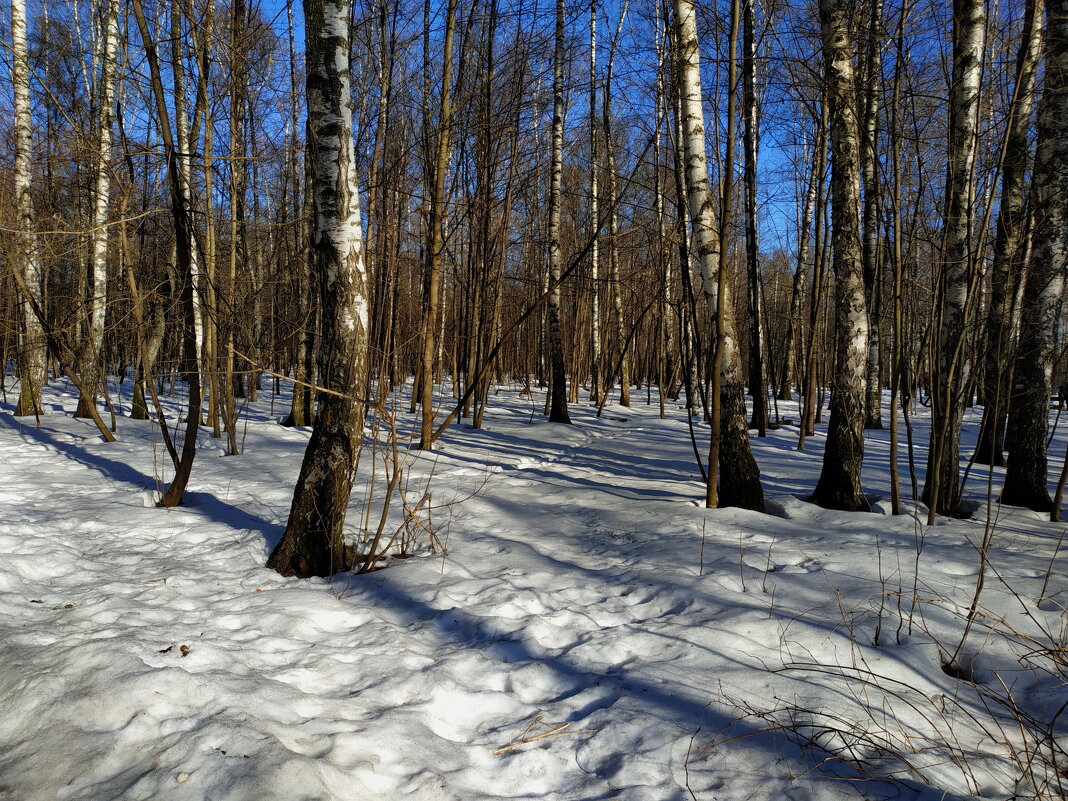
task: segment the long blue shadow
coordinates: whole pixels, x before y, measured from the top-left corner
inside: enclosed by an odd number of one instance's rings
[[[138,490],[155,489],[157,485],[156,479],[120,461],[109,458],[97,452],[90,452],[74,443],[63,441],[52,436],[49,430],[23,424],[11,415],[0,413],[0,425],[15,431],[24,439],[43,445],[58,454],[111,480],[127,484]],[[183,506],[197,511],[215,522],[235,528],[248,528],[260,531],[263,535],[268,547],[272,549],[281,538],[283,526],[263,518],[243,508],[220,499],[210,492],[196,491],[186,491]]]

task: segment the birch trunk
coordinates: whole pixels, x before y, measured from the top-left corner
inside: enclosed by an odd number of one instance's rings
[[[1033,236],[1032,256],[1024,296],[1019,347],[1015,365],[1009,420],[1010,450],[1001,502],[1049,512],[1053,507],[1048,488],[1046,444],[1048,428],[1048,412],[1057,330],[1064,321],[1058,319],[1058,305],[1062,301],[1068,264],[1068,1],[1051,0],[1047,7],[1047,33],[1045,39],[1045,77],[1038,118],[1038,137],[1033,186],[1036,226]]]
[[[599,264],[599,222],[598,173],[600,169],[596,113],[597,106],[596,45],[596,0],[592,0],[590,7],[590,59],[589,118],[591,157],[590,172],[590,212],[592,235],[590,258],[591,292],[591,382],[590,401],[595,404],[599,403],[601,395],[601,332],[600,309]]]
[[[23,336],[19,360],[20,392],[14,415],[19,416],[34,416],[43,413],[41,395],[46,379],[46,364],[47,350],[45,332],[33,309],[34,302],[43,309],[41,292],[42,280],[42,260],[36,230],[36,217],[31,193],[32,123],[30,100],[30,79],[27,40],[27,21],[25,0],[11,0],[12,65],[11,70],[14,101],[14,128],[15,150],[14,188],[18,221],[17,225],[15,269],[21,269],[26,290],[34,297],[23,297],[21,305]]]
[[[869,22],[866,68],[864,121],[862,131],[861,167],[863,186],[863,241],[862,250],[866,300],[869,313],[869,343],[867,359],[867,380],[865,404],[865,429],[882,429],[881,404],[881,371],[879,322],[881,299],[880,283],[882,258],[879,249],[879,182],[878,177],[879,93],[882,83],[881,49],[882,35],[882,0],[873,0]]]
[[[830,406],[830,418],[821,474],[811,500],[822,507],[850,511],[869,510],[870,506],[862,490],[860,481],[864,447],[863,437],[865,377],[869,330],[864,288],[860,234],[860,148],[851,42],[846,5],[842,0],[819,0],[826,77],[832,158],[831,184],[832,202],[832,263],[836,279],[835,315],[837,332],[834,376]]]
[[[312,241],[313,259],[320,286],[323,352],[320,409],[301,467],[285,532],[266,564],[283,574],[303,577],[332,575],[353,566],[353,553],[344,540],[344,523],[362,438],[368,334],[368,304],[353,139],[349,60],[350,0],[304,0],[307,51],[308,138],[314,211]]]
[[[619,350],[620,406],[630,406],[630,364],[625,333],[623,305],[620,280],[618,235],[619,231],[616,164],[612,120],[612,99],[615,55],[628,9],[628,0],[623,0],[615,35],[610,44],[603,101],[603,121],[608,185],[607,190],[609,205],[609,230],[608,234],[609,264],[608,285],[614,313],[615,332]],[[609,376],[608,381],[614,380],[614,376]]]
[[[932,428],[926,477],[922,498],[929,505],[930,523],[936,514],[954,514],[959,506],[959,440],[970,368],[970,357],[967,351],[967,318],[974,287],[972,241],[974,225],[974,167],[977,144],[981,70],[986,28],[985,0],[954,0],[954,53],[950,103],[950,128],[947,164],[946,203],[940,287],[940,322],[938,334],[937,364],[933,370],[931,420]]]
[[[562,267],[561,232],[561,200],[563,153],[565,9],[564,0],[557,0],[556,5],[553,92],[553,117],[551,135],[551,154],[549,204],[549,257],[548,272],[549,292],[546,305],[547,335],[551,374],[549,421],[567,424],[571,423],[567,407],[566,369],[562,340],[560,315],[561,297],[560,286]]]
[[[1026,6],[1021,41],[1016,64],[1016,81],[1010,113],[1002,177],[1001,197],[998,214],[983,358],[983,391],[984,412],[974,460],[981,464],[1004,466],[1005,428],[1008,407],[1012,324],[1010,315],[1015,285],[1022,279],[1026,216],[1025,181],[1029,158],[1029,136],[1035,96],[1035,84],[1042,39],[1042,10],[1046,0],[1029,0]]]
[[[101,377],[100,369],[107,302],[107,276],[108,220],[111,160],[112,125],[115,102],[115,84],[118,36],[118,0],[108,0],[103,45],[100,57],[100,79],[98,85],[98,106],[96,168],[93,201],[92,225],[90,235],[91,271],[92,281],[87,336],[79,359],[82,381],[88,394],[80,397],[76,417],[89,417],[88,405],[95,403],[97,386]]]
[[[682,106],[682,126],[687,197],[693,230],[692,242],[700,267],[702,284],[711,309],[717,316],[718,347],[722,355],[721,364],[719,415],[713,412],[713,426],[719,425],[719,450],[709,466],[709,484],[706,500],[707,506],[734,506],[763,511],[764,499],[757,466],[749,445],[744,396],[732,309],[727,282],[721,279],[723,268],[720,257],[720,231],[713,209],[713,196],[709,186],[699,52],[694,6],[692,0],[673,0],[675,15],[675,37],[678,89]],[[718,471],[719,485],[713,479]]]

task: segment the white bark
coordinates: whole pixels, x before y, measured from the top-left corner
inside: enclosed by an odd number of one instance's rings
[[[560,283],[562,271],[561,226],[564,107],[564,0],[557,0],[554,58],[553,97],[553,118],[551,132],[551,155],[549,205],[549,264],[548,277],[551,287],[546,306],[548,329],[548,341],[552,382],[550,399],[549,422],[571,423],[567,408],[566,373],[562,341],[560,315],[561,296]]]
[[[597,93],[596,86],[596,28],[597,20],[595,0],[592,0],[590,10],[590,81],[589,118],[591,155],[590,178],[590,211],[593,241],[591,245],[590,264],[592,290],[591,295],[591,329],[592,351],[591,402],[599,402],[601,394],[601,346],[599,264],[599,220],[598,173],[600,168],[596,119]]]
[[[32,124],[30,102],[30,84],[27,42],[27,24],[25,0],[11,0],[12,57],[12,81],[14,100],[15,156],[14,185],[18,221],[16,269],[21,269],[26,287],[35,297],[24,297],[21,306],[24,329],[20,360],[20,395],[15,414],[20,416],[42,413],[41,392],[46,379],[46,347],[44,331],[33,309],[34,300],[40,308],[42,265],[36,230],[36,219],[31,192]]]
[[[1050,0],[1047,7],[1047,35],[1045,39],[1045,82],[1038,116],[1038,141],[1034,172],[1035,231],[1031,262],[1024,297],[1019,350],[1016,363],[1009,427],[1010,450],[1002,501],[1023,506],[1050,512],[1052,505],[1048,489],[1046,445],[1048,430],[1048,409],[1058,328],[1063,324],[1057,313],[1064,294],[1068,264],[1068,0]]]
[[[953,513],[959,504],[959,438],[964,406],[963,387],[967,386],[970,366],[966,317],[974,287],[972,243],[975,218],[975,192],[974,169],[978,137],[980,89],[986,28],[985,0],[954,0],[954,56],[950,103],[950,117],[941,287],[942,301],[935,388],[933,394],[930,456],[923,496],[934,512]]]
[[[696,16],[692,0],[674,0],[679,88],[682,110],[682,129],[688,206],[692,228],[692,244],[700,272],[700,286],[714,314],[716,306],[716,290],[719,256],[718,228],[713,205],[713,195],[710,188],[705,143],[706,138],[702,98],[699,50],[696,27]]]
[[[173,0],[171,10],[171,35],[174,101],[177,155],[181,193],[187,204],[186,213],[191,215],[192,191],[192,168],[190,130],[185,83],[185,72],[182,54],[181,8],[177,0]],[[201,364],[204,333],[203,312],[201,305],[202,279],[200,272],[198,255],[194,235],[189,255],[194,291],[193,297],[196,314],[195,320],[196,342],[196,359],[199,370]],[[196,227],[191,217],[190,224]]]
[[[112,127],[115,103],[115,90],[118,32],[118,0],[107,0],[107,5],[104,37],[100,54],[100,77],[98,85],[98,110],[96,172],[93,201],[92,227],[90,233],[91,270],[92,280],[88,335],[81,362],[82,375],[91,397],[83,398],[84,403],[94,403],[96,385],[99,379],[99,364],[101,356],[107,306],[107,274],[108,222],[111,162]]]

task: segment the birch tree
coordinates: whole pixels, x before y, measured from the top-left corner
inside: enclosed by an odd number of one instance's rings
[[[1004,466],[1005,427],[1008,403],[1012,332],[1010,312],[1016,283],[1022,279],[1026,246],[1025,221],[1026,217],[1025,182],[1030,156],[1030,137],[1036,78],[1041,48],[1044,0],[1028,0],[1025,7],[1020,47],[1017,56],[1015,85],[1010,109],[1002,172],[1001,192],[991,274],[990,299],[986,316],[985,348],[983,353],[982,392],[984,410],[975,457],[977,463]]]
[[[757,465],[751,451],[748,435],[741,368],[729,291],[720,257],[720,229],[715,217],[708,175],[699,49],[693,0],[673,0],[675,16],[675,72],[681,104],[681,130],[685,163],[685,180],[688,206],[693,228],[692,243],[700,266],[702,286],[717,323],[717,347],[722,355],[719,399],[713,405],[712,430],[706,499],[707,506],[734,506],[763,511],[764,499]]]
[[[561,201],[563,162],[565,0],[556,0],[556,12],[553,81],[553,115],[551,133],[551,152],[549,206],[549,293],[546,304],[547,336],[551,374],[549,422],[571,424],[567,406],[566,369],[561,330],[561,294],[560,287],[562,268],[561,225]]]
[[[22,341],[19,360],[20,391],[14,414],[18,416],[40,415],[42,411],[41,393],[46,380],[46,339],[44,330],[34,311],[34,304],[41,308],[42,261],[36,230],[36,216],[31,192],[32,126],[30,99],[30,78],[27,42],[27,21],[25,0],[11,0],[12,65],[11,70],[14,101],[14,134],[15,144],[14,189],[16,201],[17,224],[15,269],[22,271],[23,298],[20,306],[22,325]]]
[[[832,220],[832,264],[836,280],[835,312],[836,340],[834,379],[831,391],[830,418],[821,474],[811,500],[822,507],[851,511],[868,510],[870,506],[862,490],[860,481],[864,450],[863,431],[865,404],[865,378],[869,330],[864,288],[860,234],[860,146],[857,114],[852,46],[846,3],[842,0],[820,0],[819,5],[825,67],[832,157],[831,166]]]
[[[104,17],[104,36],[100,56],[97,108],[95,177],[93,195],[92,226],[90,230],[90,250],[91,300],[89,306],[89,324],[79,361],[82,381],[88,394],[80,396],[76,417],[89,416],[87,405],[95,402],[96,388],[101,376],[101,362],[107,301],[107,278],[108,218],[111,164],[112,125],[115,103],[115,87],[118,35],[118,0],[107,0]]]
[[[597,404],[601,397],[601,331],[599,275],[600,266],[598,174],[600,169],[596,113],[597,103],[597,75],[596,66],[597,44],[596,38],[597,24],[597,0],[590,0],[590,51],[589,68],[590,72],[589,97],[590,169],[589,173],[591,234],[592,240],[590,248],[591,312],[591,381],[590,402]]]
[[[930,509],[930,523],[936,513],[953,514],[959,506],[959,440],[965,401],[964,392],[970,370],[967,348],[967,319],[974,291],[973,253],[975,181],[974,174],[978,132],[981,74],[986,28],[985,0],[953,0],[953,67],[950,93],[949,138],[941,267],[938,344],[932,386],[931,434],[927,473],[922,497]]]
[[[343,528],[361,443],[367,376],[368,306],[356,172],[350,87],[349,42],[350,0],[305,0],[308,126],[311,191],[313,196],[312,256],[319,283],[322,320],[321,403],[296,486],[285,532],[267,564],[282,574],[302,577],[330,575],[351,568],[354,556],[344,540]]]
[[[1033,183],[1035,227],[1031,260],[1025,289],[1019,348],[1014,371],[1009,428],[1010,446],[1002,502],[1050,512],[1052,505],[1048,488],[1046,445],[1048,429],[1048,402],[1052,387],[1052,371],[1057,329],[1064,322],[1057,317],[1058,306],[1062,300],[1068,268],[1068,1],[1050,0],[1047,7],[1044,83],[1038,118],[1038,140]]]

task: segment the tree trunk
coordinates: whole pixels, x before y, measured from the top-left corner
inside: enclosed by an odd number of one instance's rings
[[[1015,89],[1010,111],[1002,175],[1001,197],[998,214],[983,357],[982,390],[984,410],[975,457],[976,463],[1004,466],[1005,428],[1008,409],[1012,322],[1010,316],[1015,285],[1023,278],[1023,258],[1026,238],[1024,222],[1027,215],[1024,191],[1029,158],[1029,137],[1037,71],[1042,39],[1042,23],[1044,0],[1030,0],[1026,3],[1021,42],[1017,57]]]
[[[452,58],[457,1],[449,0],[447,8],[442,73],[442,85],[436,149],[433,169],[430,202],[430,240],[428,258],[428,286],[424,311],[425,333],[422,343],[420,374],[422,378],[421,393],[421,428],[419,449],[431,450],[433,441],[433,413],[434,363],[439,339],[436,335],[442,291],[442,279],[445,239],[444,224],[445,186],[451,151],[452,117],[452,96],[451,92]]]
[[[959,440],[970,368],[967,327],[974,286],[972,242],[974,227],[974,166],[977,144],[981,70],[986,28],[985,0],[953,0],[954,21],[953,68],[950,103],[950,124],[946,187],[946,200],[941,270],[937,362],[933,371],[930,445],[926,478],[922,498],[929,508],[929,522],[933,523],[935,514],[953,514],[959,509]]]
[[[592,240],[590,254],[591,302],[591,380],[590,401],[595,404],[600,403],[601,393],[601,331],[600,308],[599,263],[599,220],[598,173],[600,168],[596,114],[597,103],[596,46],[597,4],[596,0],[591,0],[590,9],[590,81],[589,118],[591,158],[590,169],[590,211]]]
[[[567,424],[571,423],[567,408],[566,369],[562,340],[560,315],[561,295],[560,286],[562,267],[561,228],[561,201],[563,153],[565,8],[564,0],[556,0],[556,11],[553,92],[553,118],[551,136],[551,153],[549,207],[549,259],[548,280],[550,284],[546,307],[548,330],[547,335],[551,372],[549,421]]]
[[[282,574],[302,577],[331,575],[352,567],[353,555],[344,540],[344,523],[362,438],[368,334],[368,309],[353,139],[349,62],[349,0],[331,3],[320,0],[305,0],[309,156],[311,160],[311,189],[314,199],[312,251],[319,282],[323,320],[322,401],[301,468],[285,532],[266,564]]]
[[[41,253],[36,232],[36,217],[31,193],[32,121],[30,102],[30,81],[25,0],[11,0],[12,78],[14,101],[14,128],[15,150],[14,188],[18,221],[17,228],[15,269],[22,269],[23,284],[32,297],[22,297],[21,310],[23,337],[19,360],[20,392],[14,415],[19,416],[35,416],[43,413],[41,394],[47,378],[46,356],[47,352],[45,332],[33,309],[33,303],[43,308]]]
[[[753,408],[749,428],[757,430],[758,436],[765,437],[768,417],[767,400],[764,378],[764,345],[762,289],[759,262],[759,244],[757,224],[757,170],[759,127],[759,110],[756,93],[756,45],[754,0],[743,0],[743,96],[746,259],[749,302],[749,390],[753,400]]]
[[[843,0],[819,0],[828,96],[832,158],[831,186],[832,198],[832,263],[836,279],[836,356],[830,408],[830,419],[821,474],[811,500],[820,506],[848,511],[869,510],[870,506],[861,488],[860,480],[864,448],[863,436],[865,373],[868,344],[868,319],[865,301],[860,234],[860,150],[851,44],[846,6]]]
[[[118,36],[118,0],[108,0],[107,6],[104,39],[101,56],[98,104],[96,168],[90,241],[92,285],[87,331],[79,361],[82,381],[89,394],[80,398],[75,417],[89,417],[88,405],[95,403],[97,386],[101,377],[100,369],[107,302],[107,257],[108,235],[107,223],[109,204],[112,127],[115,99],[115,82]]]
[[[1038,118],[1038,139],[1033,186],[1036,226],[1033,236],[1032,256],[1024,297],[1019,348],[1015,365],[1009,419],[1009,456],[1001,502],[1026,507],[1039,511],[1050,511],[1052,506],[1047,483],[1047,454],[1048,412],[1057,329],[1064,322],[1058,318],[1058,307],[1063,295],[1068,264],[1068,5],[1062,0],[1054,0],[1048,4],[1044,84]]]
[[[603,101],[603,118],[608,186],[609,218],[608,246],[609,252],[608,286],[614,314],[615,332],[619,354],[620,406],[630,406],[631,369],[626,339],[619,262],[619,225],[616,165],[612,118],[612,100],[615,56],[628,8],[628,0],[623,0],[615,35],[610,44]],[[608,380],[614,380],[615,376],[609,375]]]
[[[882,0],[873,0],[868,28],[868,45],[866,61],[864,118],[861,133],[861,170],[863,185],[863,236],[862,253],[866,301],[869,314],[869,344],[867,358],[867,381],[865,401],[865,429],[882,429],[881,402],[881,370],[879,321],[881,300],[881,256],[879,246],[879,182],[878,178],[879,92],[882,85],[881,52],[882,32]]]
[[[196,443],[202,397],[198,365],[197,306],[195,299],[195,265],[193,257],[190,211],[189,183],[171,127],[156,45],[144,16],[141,0],[133,0],[133,8],[150,69],[152,89],[162,139],[166,155],[174,234],[177,276],[181,284],[180,303],[183,324],[181,344],[182,358],[182,375],[188,386],[188,405],[182,452],[175,465],[175,474],[159,505],[167,508],[181,504],[196,454]],[[166,421],[160,419],[161,428],[166,426]]]
[[[731,302],[720,253],[720,227],[716,223],[708,176],[699,53],[694,6],[691,0],[673,0],[675,15],[675,38],[678,90],[681,99],[687,197],[693,228],[693,242],[701,269],[701,280],[711,309],[717,316],[717,347],[721,356],[720,392],[713,405],[712,419],[714,448],[710,450],[706,502],[708,506],[734,506],[763,511],[764,499],[757,466],[749,445],[744,396]]]

